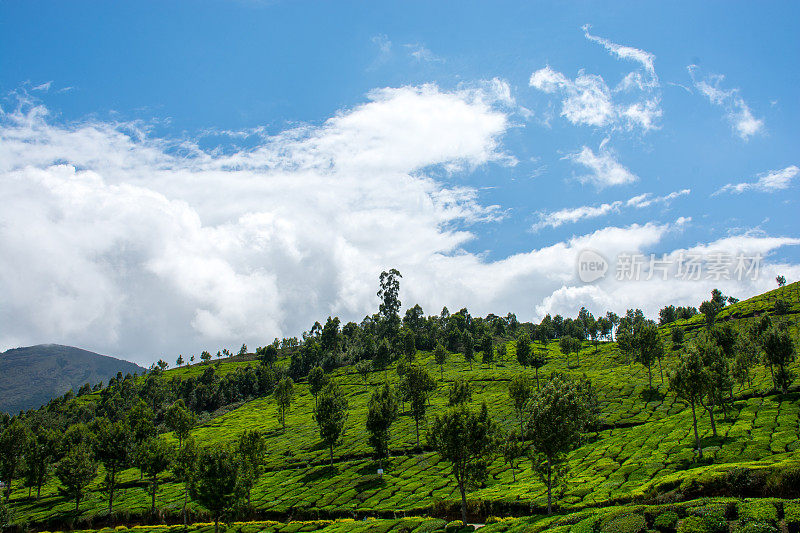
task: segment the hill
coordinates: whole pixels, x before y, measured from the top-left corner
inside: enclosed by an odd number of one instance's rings
[[[512,467],[499,455],[490,463],[488,479],[467,494],[471,520],[483,523],[493,516],[506,517],[485,531],[541,531],[553,529],[565,533],[640,533],[649,528],[674,533],[676,523],[663,528],[655,526],[656,516],[670,510],[695,533],[725,533],[752,513],[766,513],[769,533],[797,520],[797,506],[784,498],[800,498],[800,392],[797,360],[787,366],[796,376],[785,395],[774,390],[771,369],[761,363],[752,367],[751,381],[735,385],[716,418],[716,436],[706,412],[698,407],[698,429],[704,456],[700,460],[693,451],[692,409],[669,390],[668,379],[685,347],[704,329],[701,315],[660,326],[658,332],[667,351],[653,369],[653,391],[648,388],[648,373],[644,366],[628,360],[615,341],[583,342],[579,354],[562,355],[557,341],[533,343],[533,349],[548,359],[538,373],[543,379],[553,371],[591,380],[599,399],[599,428],[567,456],[566,474],[556,496],[556,516],[544,517],[547,490],[526,459]],[[252,492],[253,508],[240,517],[281,521],[239,523],[231,531],[442,531],[447,520],[457,517],[460,498],[448,464],[426,444],[424,420],[420,447],[416,447],[415,426],[407,403],[392,428],[389,460],[384,462],[385,475],[379,476],[366,431],[367,404],[373,390],[384,383],[398,386],[397,362],[363,376],[353,364],[333,368],[327,373],[345,392],[349,407],[344,435],[335,448],[333,466],[328,465],[328,449],[322,444],[314,416],[315,399],[305,378],[297,381],[283,431],[274,395],[242,391],[258,382],[260,363],[251,357],[225,359],[167,370],[162,376],[173,391],[180,391],[183,383],[194,386],[188,405],[205,405],[207,396],[220,399],[200,412],[200,424],[190,432],[200,447],[220,448],[234,445],[244,430],[258,430],[265,438],[264,470]],[[157,493],[158,517],[151,517],[147,484],[136,467],[121,472],[121,487],[115,498],[116,516],[108,516],[101,468],[75,514],[75,504],[59,494],[59,481],[51,476],[36,500],[23,488],[14,489],[11,500],[17,519],[37,528],[79,524],[85,527],[123,523],[179,523],[186,487],[169,472],[163,475]],[[418,350],[416,359],[438,382],[430,399],[427,420],[446,411],[449,385],[458,377],[472,382],[472,407],[485,403],[491,416],[506,431],[520,426],[507,390],[511,379],[520,374],[536,375],[516,361],[515,343],[507,334],[494,338],[507,354],[493,364],[468,363],[462,353],[451,353],[442,370],[427,350]],[[796,283],[723,308],[717,321],[739,333],[767,316],[797,344],[800,284]],[[100,409],[105,397],[98,392],[75,399],[86,412]],[[725,523],[725,529],[703,529],[691,518],[715,516]],[[189,499],[189,520],[207,522],[209,514],[199,505]],[[298,349],[281,350],[276,367],[288,368]],[[635,527],[627,529],[612,519],[618,516],[634,516]],[[161,424],[160,437],[175,447],[178,439]],[[685,343],[675,345],[671,339],[673,330],[682,329]],[[209,525],[198,525],[194,530],[209,531]],[[738,501],[730,496],[756,498]]]
[[[86,383],[94,385],[101,381],[105,383],[118,372],[127,373],[142,373],[145,369],[133,363],[70,346],[48,344],[12,349],[0,354],[0,410],[9,413],[16,413],[22,410],[35,409],[45,404],[50,400],[71,390],[77,390]]]

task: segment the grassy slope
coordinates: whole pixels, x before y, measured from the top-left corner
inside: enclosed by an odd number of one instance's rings
[[[569,456],[570,476],[560,505],[565,510],[630,501],[655,489],[667,490],[684,482],[715,476],[734,465],[765,469],[800,464],[798,437],[798,392],[782,398],[769,394],[769,371],[759,367],[753,389],[739,390],[730,421],[718,420],[719,437],[712,439],[707,415],[698,417],[706,456],[714,459],[712,464],[693,463],[690,410],[668,393],[655,366],[653,379],[662,396],[646,403],[647,371],[639,365],[627,365],[613,343],[603,343],[596,349],[587,343],[582,350],[579,368],[572,354],[569,368],[554,342],[545,347],[551,358],[540,374],[558,370],[589,377],[597,387],[602,404],[603,431]],[[286,433],[281,432],[273,398],[256,399],[199,427],[193,432],[200,445],[230,445],[244,429],[258,429],[267,435],[266,471],[253,492],[253,503],[265,515],[279,518],[298,514],[327,516],[416,514],[437,513],[453,506],[458,498],[446,464],[428,450],[414,453],[414,422],[409,416],[402,416],[393,427],[392,458],[382,479],[377,478],[366,440],[365,423],[368,391],[378,383],[398,381],[394,369],[372,374],[366,386],[350,367],[333,373],[348,395],[350,410],[345,435],[337,448],[334,468],[327,467],[327,450],[321,445],[312,416],[313,399],[304,383],[296,386],[295,401],[288,416]],[[522,370],[515,361],[513,345],[509,344],[509,358],[491,369],[476,363],[471,370],[459,354],[453,354],[445,367],[444,378],[431,401],[429,416],[446,408],[446,384],[459,375],[473,381],[473,405],[485,401],[494,417],[507,429],[518,423],[507,396],[507,381]],[[516,484],[508,467],[498,458],[492,465],[488,484],[468,496],[485,514],[522,513],[544,504],[544,487],[525,464],[518,468]],[[726,308],[721,317],[730,317],[738,325],[753,319],[754,313],[769,311],[778,296],[792,303],[788,326],[797,340],[800,284],[796,283]],[[69,513],[74,505],[58,497],[56,480],[49,481],[39,501],[28,500],[25,489],[13,493],[18,517],[40,522]],[[115,498],[115,509],[124,515],[143,516],[150,506],[136,469],[123,473],[124,487]],[[166,475],[158,494],[159,507],[169,517],[179,514],[184,488]],[[100,492],[101,472],[81,508],[84,519],[105,513],[104,498]],[[697,317],[661,329],[667,339],[672,327],[684,327],[690,340],[703,322]],[[427,352],[417,354],[438,380],[440,371]],[[181,376],[202,371],[202,365],[167,371]],[[664,362],[664,372],[673,367],[676,354],[671,352]],[[247,362],[221,362],[223,373]]]

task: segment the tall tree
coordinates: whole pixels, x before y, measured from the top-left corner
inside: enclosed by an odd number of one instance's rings
[[[240,463],[236,459],[235,454],[229,450],[222,448],[200,450],[197,461],[195,475],[190,487],[190,497],[209,511],[214,519],[215,527],[215,533],[219,532],[219,519],[228,511],[234,507],[239,499],[238,482]]]
[[[443,367],[446,362],[448,357],[448,353],[444,346],[440,343],[437,343],[433,353],[435,363],[440,367],[440,378],[443,379]]]
[[[366,425],[368,433],[368,443],[374,449],[379,461],[379,467],[383,469],[383,459],[388,457],[391,426],[398,417],[398,402],[396,396],[387,384],[374,391],[369,400]]]
[[[151,497],[151,515],[155,517],[156,505],[156,496],[160,480],[158,476],[170,467],[172,460],[172,449],[165,440],[158,437],[152,437],[143,444],[138,453],[141,455],[141,460],[142,470],[149,479],[148,491]]]
[[[325,444],[329,448],[330,456],[330,463],[333,467],[333,449],[343,433],[345,424],[347,417],[348,401],[340,387],[335,383],[331,382],[326,387],[320,396],[316,414],[316,420],[321,438]]]
[[[364,383],[365,389],[366,391],[368,386],[369,380],[369,374],[373,366],[372,362],[368,359],[364,359],[357,362],[355,366],[356,370],[361,377]]]
[[[195,425],[197,420],[195,415],[190,411],[186,407],[183,399],[177,399],[167,410],[165,420],[167,427],[173,431],[179,442],[178,449],[180,450],[184,441],[189,435]]]
[[[24,460],[25,453],[32,438],[31,432],[26,422],[21,417],[16,417],[13,421],[0,435],[0,450],[2,450],[2,454],[0,454],[0,474],[6,483],[5,501],[9,501],[12,488],[12,484],[17,475],[21,470]]]
[[[462,336],[463,354],[466,362],[468,362],[470,366],[471,371],[474,359],[474,341],[472,336],[468,331],[464,331]]]
[[[252,430],[245,430],[240,436],[237,445],[237,454],[241,464],[240,469],[240,482],[246,494],[247,506],[251,508],[251,491],[261,474],[263,458],[266,446],[262,435],[258,431]]]
[[[787,330],[773,326],[764,333],[762,344],[765,356],[765,362],[772,368],[777,366],[777,370],[773,371],[773,381],[776,389],[780,389],[786,395],[789,386],[794,379],[794,375],[786,366],[795,359],[795,349],[791,338]]]
[[[532,385],[529,377],[525,374],[518,374],[512,378],[509,384],[509,395],[519,418],[521,438],[524,440],[525,436],[524,419],[524,408],[531,396],[532,392]],[[537,387],[538,389],[538,380]]]
[[[383,338],[394,339],[399,329],[401,321],[398,313],[401,305],[399,298],[400,279],[402,276],[397,269],[392,268],[388,271],[383,271],[380,275],[380,287],[377,294],[381,301],[379,307],[381,335]]]
[[[133,445],[133,432],[125,420],[113,422],[105,418],[97,419],[95,453],[96,457],[103,465],[106,473],[105,486],[109,499],[108,510],[110,515],[113,511],[114,495],[117,483],[117,474],[130,464]]]
[[[91,452],[91,447],[85,443],[71,448],[67,454],[60,461],[56,469],[56,475],[62,486],[58,490],[63,496],[75,501],[75,513],[79,511],[80,503],[86,494],[88,485],[92,482],[97,473],[98,466]]]
[[[501,452],[504,459],[511,469],[513,482],[516,483],[516,462],[525,455],[526,450],[521,435],[516,431],[510,431],[504,438],[500,447]]]
[[[194,440],[190,435],[184,442],[176,455],[172,470],[176,479],[184,484],[184,498],[182,508],[182,514],[184,526],[187,524],[187,515],[186,510],[189,492],[189,488],[193,481],[198,454],[197,446]]]
[[[689,350],[680,358],[674,374],[670,375],[669,382],[670,389],[674,391],[678,397],[688,402],[691,407],[696,450],[699,458],[703,457],[701,444],[697,426],[696,406],[700,403],[706,391],[708,383],[708,378],[697,350]]]
[[[328,379],[324,370],[318,366],[313,368],[312,368],[308,375],[309,390],[314,398],[314,411],[315,413],[318,405],[318,396],[328,383]]]
[[[478,412],[474,412],[464,406],[453,408],[441,416],[436,416],[428,436],[429,443],[443,459],[451,463],[451,472],[457,483],[461,497],[461,514],[464,527],[467,523],[467,510],[466,490],[484,481],[487,475],[487,468],[496,445],[496,427],[489,415],[484,403]]]
[[[285,433],[286,425],[286,414],[291,404],[293,398],[294,382],[290,377],[284,377],[277,385],[274,392],[274,397],[277,404],[279,419],[280,422]]]
[[[535,370],[535,374],[537,390],[541,389],[540,388],[539,373],[539,369],[546,365],[547,361],[546,350],[534,350],[532,354],[529,358],[529,363]]]
[[[40,498],[41,487],[49,476],[51,464],[57,455],[61,439],[61,434],[56,430],[50,427],[38,426],[33,432],[31,441],[26,453],[26,475],[28,478],[29,486],[36,487],[36,500]]]
[[[515,344],[516,350],[516,358],[518,362],[523,368],[529,365],[530,361],[529,359],[531,354],[531,344],[529,336],[525,333],[518,337]]]
[[[436,384],[425,369],[419,366],[415,365],[409,368],[403,376],[401,380],[401,393],[410,406],[411,415],[415,421],[417,448],[419,445],[419,426],[421,421],[424,420],[428,405],[428,399],[431,392],[435,390]]]
[[[591,407],[594,399],[588,397],[586,387],[581,383],[559,374],[553,374],[545,386],[533,394],[526,406],[527,420],[527,428],[534,454],[532,459],[534,471],[541,476],[547,487],[548,497],[548,514],[552,514],[552,489],[554,473],[559,473],[568,453],[579,444],[584,433],[596,424]]]

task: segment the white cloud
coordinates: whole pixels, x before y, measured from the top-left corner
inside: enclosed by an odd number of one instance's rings
[[[658,128],[658,121],[662,115],[660,104],[660,84],[654,68],[655,55],[636,48],[617,44],[589,33],[589,25],[583,27],[586,38],[603,46],[618,59],[631,60],[640,64],[642,69],[627,73],[619,84],[612,91],[602,76],[594,74],[587,74],[584,69],[579,70],[577,77],[573,80],[547,66],[534,72],[529,81],[530,86],[549,94],[559,93],[563,94],[561,115],[573,124],[609,128],[624,128],[630,130],[638,128],[645,132]],[[632,93],[633,99],[627,96]]]
[[[412,43],[404,45],[409,51],[411,57],[420,62],[444,62],[444,59],[436,55],[430,50],[422,44],[418,43]]]
[[[699,69],[695,64],[687,67],[694,85],[713,104],[725,108],[727,118],[737,135],[747,142],[751,136],[764,132],[764,121],[755,117],[748,105],[740,95],[738,89],[732,89],[726,90],[720,87],[724,79],[723,75],[712,74],[701,79],[697,77]]]
[[[584,183],[589,182],[600,188],[637,182],[638,177],[617,161],[612,151],[606,146],[608,139],[605,139],[601,144],[597,153],[586,146],[582,147],[581,151],[565,156],[570,160],[589,169],[592,173],[579,176],[579,180]]]
[[[716,195],[727,192],[738,194],[750,190],[769,193],[787,189],[791,184],[792,180],[800,173],[800,168],[794,164],[783,169],[770,171],[760,175],[759,179],[755,182],[743,182],[736,184],[727,184],[713,194]]]
[[[538,212],[539,220],[530,228],[534,232],[547,227],[555,228],[570,223],[574,223],[586,219],[597,218],[612,213],[619,213],[622,207],[644,208],[657,204],[668,204],[671,200],[691,193],[690,189],[679,190],[663,196],[654,196],[650,193],[645,193],[631,198],[626,201],[619,200],[594,206],[581,206],[573,208],[567,208],[552,212]]]
[[[501,217],[501,208],[483,205],[478,190],[432,177],[429,166],[468,169],[491,162],[509,164],[500,140],[511,125],[497,95],[483,88],[448,91],[429,86],[374,90],[364,104],[339,112],[321,125],[296,128],[264,139],[254,149],[202,151],[193,141],[153,138],[142,123],[114,124],[90,120],[67,124],[53,123],[44,107],[34,105],[0,115],[0,235],[1,347],[58,341],[146,363],[223,347],[262,345],[276,336],[295,335],[329,314],[356,321],[377,309],[376,286],[380,270],[396,266],[404,275],[400,297],[407,306],[418,302],[429,312],[466,306],[476,315],[513,311],[529,320],[533,307],[574,312],[569,295],[589,293],[578,281],[572,265],[583,248],[594,248],[609,256],[625,251],[654,249],[668,233],[680,231],[684,221],[607,228],[496,261],[465,251],[464,244],[474,237],[469,225]],[[641,286],[619,287],[612,280],[599,284],[588,304],[600,302],[617,311],[640,302]],[[770,250],[786,244],[764,236],[758,243]],[[647,309],[663,304],[663,292],[652,293]],[[781,273],[796,278],[797,266],[780,266]],[[738,294],[762,287],[751,283]]]
[[[640,49],[614,43],[604,38],[589,34],[590,24],[585,24],[582,28],[587,39],[602,45],[611,53],[621,59],[631,60],[640,63],[645,69],[652,79],[657,80],[654,65],[655,55]]]

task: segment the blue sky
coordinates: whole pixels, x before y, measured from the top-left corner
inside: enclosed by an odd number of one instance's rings
[[[404,272],[404,303],[420,301],[428,312],[465,305],[479,314],[513,312],[529,320],[551,311],[573,315],[583,303],[595,312],[637,306],[652,313],[666,303],[697,304],[715,282],[582,284],[575,276],[573,255],[586,245],[612,258],[622,250],[670,255],[686,249],[764,252],[764,273],[757,280],[716,283],[735,295],[748,296],[774,285],[774,272],[800,276],[798,237],[798,47],[796,3],[695,2],[643,3],[381,2],[30,2],[0,2],[0,154],[7,213],[0,223],[0,242],[10,253],[0,261],[9,292],[28,303],[0,303],[4,347],[48,341],[76,344],[148,362],[163,353],[267,342],[272,336],[295,335],[330,313],[357,320],[372,311],[377,273],[396,265]],[[66,268],[30,268],[21,259],[39,254]],[[271,302],[238,310],[242,298]],[[57,301],[44,317],[35,309],[45,301]],[[204,251],[191,261],[185,260],[186,249]],[[33,213],[24,224],[10,217]]]

